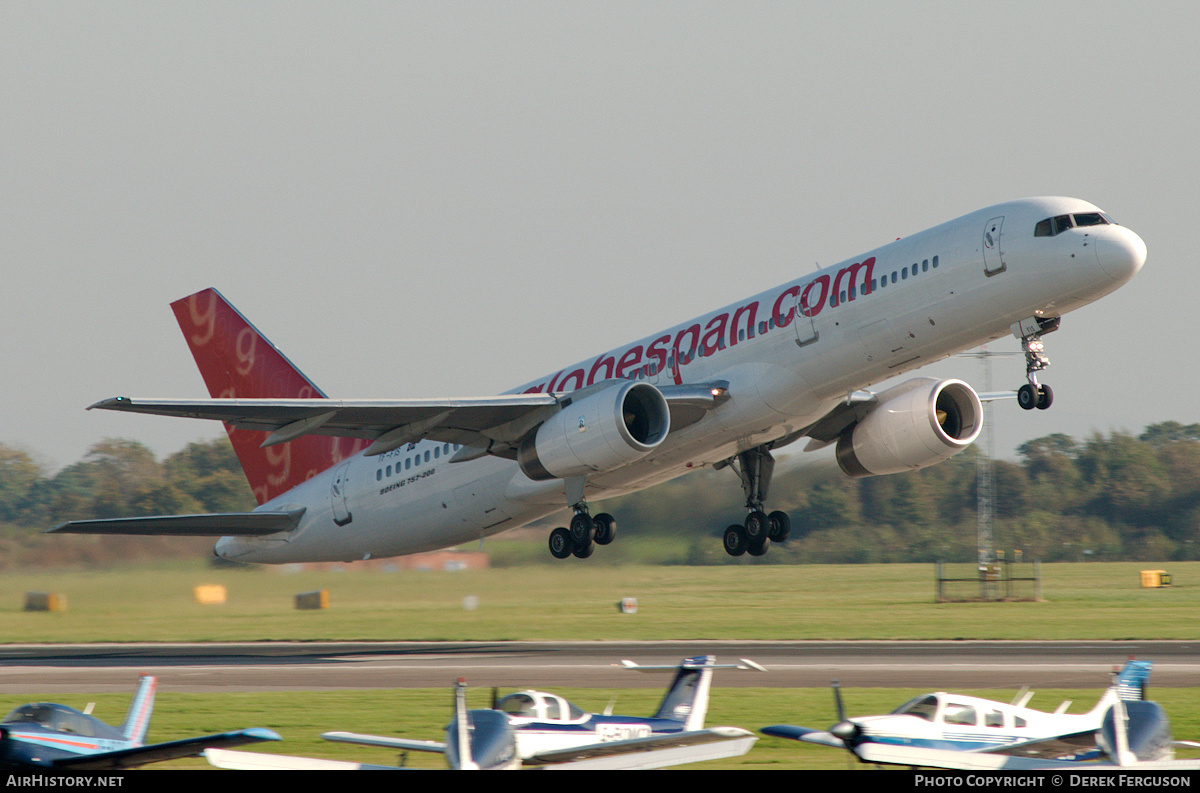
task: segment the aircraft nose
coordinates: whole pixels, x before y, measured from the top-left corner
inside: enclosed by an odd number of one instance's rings
[[[1122,283],[1131,279],[1141,268],[1146,260],[1147,250],[1145,243],[1137,234],[1126,228],[1114,225],[1106,228],[1098,236],[1095,248],[1098,263],[1107,275]]]

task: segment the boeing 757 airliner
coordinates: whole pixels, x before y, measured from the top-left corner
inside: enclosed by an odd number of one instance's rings
[[[112,410],[223,420],[259,505],[253,512],[72,521],[49,532],[219,536],[214,553],[230,560],[265,563],[351,560],[407,554],[448,547],[530,523],[568,507],[575,513],[568,527],[556,528],[548,539],[553,556],[586,558],[616,535],[613,516],[591,513],[589,502],[644,489],[704,466],[734,470],[745,493],[746,518],[724,532],[727,553],[760,555],[789,535],[790,520],[784,511],[765,512],[776,449],[806,438],[806,451],[834,444],[839,467],[850,477],[889,474],[926,467],[961,452],[981,433],[980,396],[964,381],[917,377],[875,394],[864,389],[928,363],[1012,333],[1025,351],[1027,378],[1016,394],[1022,409],[1046,409],[1054,393],[1037,376],[1048,364],[1041,337],[1059,328],[1062,316],[1120,288],[1143,266],[1147,250],[1142,238],[1090,203],[1073,198],[1045,197],[1010,202],[974,212],[574,364],[499,396],[386,400],[336,400],[327,397],[213,288],[171,304],[212,400],[112,398],[92,406]]]

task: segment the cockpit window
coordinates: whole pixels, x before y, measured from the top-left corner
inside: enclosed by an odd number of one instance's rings
[[[502,699],[498,705],[498,709],[512,716],[523,717],[534,717],[537,715],[536,710],[536,703],[534,699],[524,694],[513,694]]]
[[[37,703],[22,706],[10,712],[4,719],[4,723],[34,724],[52,730],[86,736],[94,736],[93,721],[86,716],[72,709],[48,703]]]
[[[1086,226],[1105,225],[1109,224],[1109,220],[1101,213],[1081,213],[1073,215],[1076,226]]]
[[[1080,227],[1112,224],[1112,220],[1102,213],[1096,212],[1090,212],[1071,215],[1062,215],[1042,220],[1035,225],[1034,237],[1053,236],[1076,226]]]
[[[894,710],[892,714],[899,715],[912,715],[929,721],[933,721],[937,708],[937,700],[936,696],[930,695],[924,695],[913,699],[905,703]]]

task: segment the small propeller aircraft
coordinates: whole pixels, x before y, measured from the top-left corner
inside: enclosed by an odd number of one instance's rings
[[[968,770],[1095,769],[1173,761],[1168,719],[1159,704],[1143,700],[1151,662],[1129,660],[1096,705],[1085,714],[1066,714],[1070,701],[1063,702],[1052,714],[1025,707],[1033,693],[1023,691],[1012,704],[943,692],[918,696],[885,715],[846,718],[837,681],[833,686],[838,722],[825,732],[783,724],[761,729],[764,734],[846,749],[863,762]],[[1178,768],[1200,767],[1195,764],[1164,766]]]
[[[423,741],[346,733],[327,733],[322,736],[328,740],[409,750],[438,752],[445,755],[448,766],[455,770],[511,770],[534,764],[549,769],[576,770],[624,770],[656,768],[744,755],[758,739],[749,731],[732,727],[673,731],[607,741],[593,737],[591,743],[577,743],[567,748],[541,752],[529,763],[519,751],[519,734],[508,714],[496,709],[467,710],[465,700],[465,683],[459,679],[454,692],[454,719],[446,726],[446,742]],[[392,767],[313,758],[289,757],[209,748],[204,754],[212,766],[242,770],[375,770]]]
[[[628,741],[647,740],[703,731],[707,712],[713,671],[718,668],[767,670],[753,662],[743,658],[738,664],[716,665],[714,656],[698,656],[684,659],[677,666],[642,666],[626,659],[620,664],[627,669],[645,672],[671,670],[675,675],[657,711],[650,718],[589,713],[555,694],[531,690],[520,691],[501,698],[493,698],[493,710],[504,714],[515,733],[516,749],[521,763],[528,766],[559,762],[564,752],[576,757],[594,747]],[[327,740],[376,745],[423,751],[442,751],[426,742],[413,743],[404,740],[337,732],[323,734]]]
[[[91,705],[82,712],[64,705],[49,703],[31,703],[12,710],[0,724],[0,769],[45,768],[65,770],[101,770],[131,768],[150,763],[201,755],[206,747],[236,746],[256,742],[281,740],[279,735],[269,730],[256,728],[148,745],[143,743],[152,713],[157,682],[155,677],[142,675],[126,716],[120,727],[110,726],[91,715]]]

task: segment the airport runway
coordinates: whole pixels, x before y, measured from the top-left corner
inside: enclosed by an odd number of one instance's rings
[[[6,694],[128,691],[141,671],[160,677],[160,690],[186,692],[367,689],[443,687],[462,677],[472,686],[533,687],[662,687],[661,676],[630,673],[614,665],[627,658],[642,664],[676,664],[681,657],[711,653],[722,663],[746,657],[768,668],[768,673],[719,673],[721,687],[825,687],[833,677],[850,687],[910,687],[928,689],[995,688],[1095,688],[1107,684],[1110,671],[1131,656],[1154,662],[1151,687],[1200,686],[1200,641],[1100,642],[760,642],[700,641],[684,642],[279,643],[201,644],[0,645],[0,690]]]

